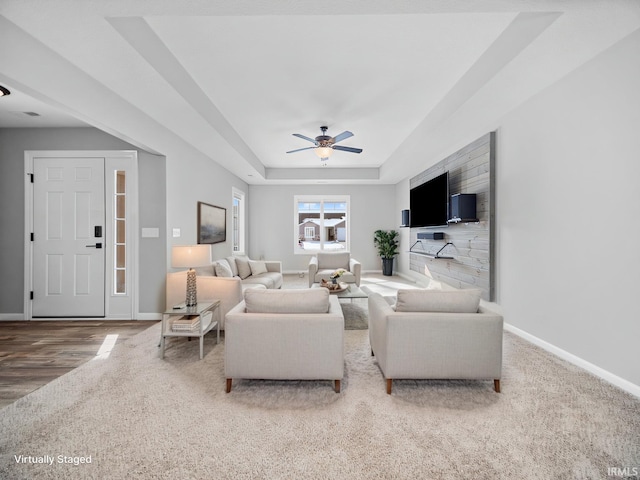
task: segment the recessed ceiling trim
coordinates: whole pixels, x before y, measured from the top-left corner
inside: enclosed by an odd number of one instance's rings
[[[381,167],[384,177],[393,172],[398,172],[397,181],[403,178],[399,165],[411,156],[406,153],[420,151],[425,139],[432,132],[449,118],[509,63],[517,56],[563,14],[555,12],[545,12],[541,13],[519,13],[502,33],[429,113],[413,132],[398,148]]]
[[[6,70],[12,73],[11,78],[0,71],[0,80],[10,84],[17,90],[79,119],[86,123],[152,154],[165,155],[177,149],[195,156],[207,158],[203,153],[139,109],[131,104],[10,21],[0,14],[0,30],[5,41],[0,42],[0,57]],[[149,138],[161,138],[162,142],[154,142],[155,149],[144,141]],[[20,45],[19,51],[5,46],[6,45]],[[91,110],[87,109],[85,105],[91,105]],[[29,62],[25,62],[23,58],[29,58]],[[111,126],[118,124],[117,130]],[[81,112],[89,112],[90,116]]]
[[[175,90],[181,97],[213,127],[228,144],[235,150],[258,172],[264,177],[265,169],[262,163],[182,65],[144,19],[139,17],[116,17],[107,19],[113,27]]]
[[[293,168],[289,169],[283,168],[266,168],[266,174],[265,178],[268,180],[307,180],[311,179],[322,180],[379,180],[380,176],[379,168],[331,168],[321,167],[319,168]]]

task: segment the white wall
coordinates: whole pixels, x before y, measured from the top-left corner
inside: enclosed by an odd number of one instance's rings
[[[163,261],[166,252],[165,229],[165,158],[148,153],[95,128],[10,128],[0,130],[0,274],[0,313],[22,318],[24,303],[24,150],[138,150],[139,227],[159,227],[161,238],[139,238],[139,282],[138,291],[140,312],[158,312],[164,300],[164,274],[166,267]]]
[[[257,186],[253,185],[250,188],[250,200],[249,204],[250,218],[249,252],[251,257],[282,261],[284,271],[308,271],[309,255],[294,255],[293,235],[294,219],[294,196],[315,194],[334,195],[350,195],[351,229],[351,255],[361,262],[363,270],[381,270],[381,264],[373,243],[373,232],[378,229],[398,229],[400,222],[400,211],[396,212],[395,203],[395,187],[391,185],[374,186],[354,185]]]
[[[636,34],[537,96],[504,119],[497,136],[497,202],[498,250],[500,259],[498,301],[503,305],[509,323],[583,359],[640,386],[640,324],[636,298],[640,293],[640,252],[638,238],[640,230],[636,221],[640,216],[640,63],[640,34]]]
[[[425,277],[420,275],[415,272],[410,270],[409,255],[405,252],[408,252],[411,246],[411,228],[401,228],[397,230],[400,232],[399,241],[399,251],[401,252],[396,259],[396,266],[398,272],[418,282],[426,282]],[[410,184],[409,177],[396,185],[396,205],[397,215],[401,220],[401,211],[410,208]],[[417,164],[415,168],[420,168]]]
[[[497,303],[502,307],[506,322],[546,342],[635,385],[640,387],[640,324],[636,298],[640,295],[640,229],[636,222],[640,217],[640,67],[640,31],[630,36],[508,114],[496,125],[485,124],[483,130],[448,132],[468,141],[490,130],[497,129],[496,180],[496,282]],[[452,142],[449,154],[461,146]],[[396,191],[396,201],[403,201],[401,193]],[[404,190],[408,186],[403,182],[397,188]],[[395,210],[407,207],[402,202]]]
[[[218,206],[226,209],[226,215],[227,237],[226,242],[211,245],[213,260],[232,255],[231,219],[232,209],[233,187],[245,193],[247,202],[249,197],[249,189],[246,183],[216,163],[204,157],[194,158],[179,158],[175,156],[167,155],[167,203],[166,207],[167,215],[167,233],[168,237],[167,266],[171,270],[171,246],[176,245],[197,244],[197,202],[199,201]],[[180,229],[180,237],[173,237],[173,228]],[[245,228],[248,229],[248,219],[245,219]]]

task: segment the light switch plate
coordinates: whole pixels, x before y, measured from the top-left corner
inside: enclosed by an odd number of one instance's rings
[[[180,228],[173,228],[173,236],[174,238],[179,237],[181,236],[181,232]]]
[[[158,238],[159,236],[159,228],[147,227],[143,227],[142,230],[142,237],[145,238]]]

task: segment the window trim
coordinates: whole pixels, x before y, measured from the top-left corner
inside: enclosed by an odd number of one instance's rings
[[[232,255],[244,255],[246,248],[246,228],[245,224],[246,206],[246,196],[244,192],[232,186],[232,210],[231,221]],[[238,250],[235,250],[235,241],[234,237],[235,233],[235,224],[237,220],[238,224]],[[236,220],[234,210],[234,203],[237,198],[239,203],[238,207],[237,218]]]
[[[294,200],[293,242],[294,255],[313,255],[319,251],[324,251],[324,244],[326,241],[326,235],[324,225],[324,204],[338,202],[345,203],[346,207],[346,234],[345,251],[350,251],[351,232],[351,218],[350,211],[351,195],[306,195],[294,195],[293,202]],[[316,251],[302,251],[298,248],[299,234],[299,217],[298,204],[301,203],[320,203],[320,249]]]

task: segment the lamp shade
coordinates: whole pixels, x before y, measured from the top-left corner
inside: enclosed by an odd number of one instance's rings
[[[181,245],[172,247],[172,267],[179,268],[189,268],[209,265],[211,262],[210,245]]]

